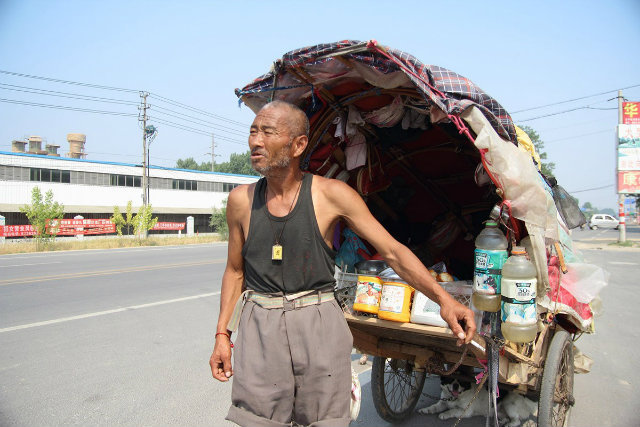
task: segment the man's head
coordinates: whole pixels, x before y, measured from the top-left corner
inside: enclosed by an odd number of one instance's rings
[[[308,141],[309,123],[305,113],[295,105],[282,101],[273,101],[262,108],[258,113],[250,129],[249,144],[251,155],[252,167],[262,175],[267,176],[275,170],[289,168],[292,160],[299,167],[300,157],[306,148]]]

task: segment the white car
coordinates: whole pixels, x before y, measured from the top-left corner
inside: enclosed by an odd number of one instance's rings
[[[591,229],[594,230],[600,227],[605,228],[611,228],[618,229],[619,224],[619,220],[610,215],[606,214],[594,214],[590,219],[588,224]]]

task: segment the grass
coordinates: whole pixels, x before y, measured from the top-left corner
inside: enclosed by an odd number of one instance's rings
[[[223,238],[216,234],[201,235],[203,236],[163,237],[156,237],[152,236],[145,239],[126,237],[95,238],[83,240],[63,239],[47,242],[36,242],[35,239],[26,239],[22,241],[14,242],[7,242],[3,245],[0,245],[0,255],[23,253],[46,252],[74,250],[122,248],[148,246],[161,246],[199,244],[217,242],[223,241]]]
[[[636,247],[640,247],[640,242],[638,242],[630,240],[626,240],[625,242],[615,242],[609,243],[609,246],[624,247],[632,247],[630,248]]]

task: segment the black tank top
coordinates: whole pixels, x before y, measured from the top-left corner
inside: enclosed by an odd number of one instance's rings
[[[254,193],[248,236],[242,251],[244,262],[244,274],[246,289],[267,293],[283,292],[288,294],[306,290],[327,288],[334,285],[334,264],[335,252],[325,242],[318,228],[311,195],[312,174],[304,174],[299,196],[295,206],[289,214],[284,217],[276,217],[270,214],[266,206],[266,179],[262,178],[257,182]],[[284,225],[284,230],[280,242],[283,252],[281,261],[272,261],[272,248],[275,243],[275,237],[280,235]]]

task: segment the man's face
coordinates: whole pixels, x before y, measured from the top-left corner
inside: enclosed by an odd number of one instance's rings
[[[273,107],[261,110],[256,117],[251,125],[249,139],[249,146],[251,153],[251,159],[252,167],[259,173],[264,176],[268,176],[274,169],[284,169],[289,167],[291,160],[291,149],[293,140],[286,117],[286,109]]]

